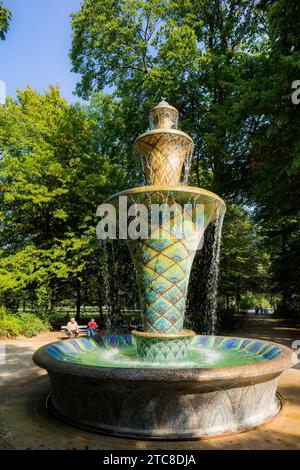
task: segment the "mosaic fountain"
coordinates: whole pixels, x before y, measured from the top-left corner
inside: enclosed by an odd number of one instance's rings
[[[93,339],[82,338],[65,340],[40,348],[32,357],[35,363],[48,371],[53,390],[47,400],[47,406],[54,415],[70,424],[89,430],[123,436],[158,439],[186,439],[206,437],[246,430],[261,424],[277,414],[281,408],[281,400],[276,391],[280,374],[293,365],[293,353],[289,348],[271,342],[244,338],[198,335],[184,328],[184,314],[190,272],[196,251],[201,246],[205,229],[214,222],[220,229],[226,206],[220,197],[206,190],[182,185],[180,180],[184,163],[193,152],[193,141],[189,136],[177,129],[178,111],[163,100],[150,114],[152,129],[138,138],[134,146],[134,152],[143,162],[147,186],[127,190],[113,196],[107,201],[118,209],[121,196],[126,196],[128,207],[134,204],[142,204],[148,208],[152,204],[165,204],[173,209],[170,221],[162,220],[159,229],[154,228],[147,239],[128,239],[128,244],[134,263],[141,302],[143,329],[127,336],[98,336]],[[184,237],[176,237],[177,232],[173,230],[181,216],[180,208],[189,203],[190,217],[181,221]],[[199,206],[203,208],[201,225],[195,222],[196,211]]]

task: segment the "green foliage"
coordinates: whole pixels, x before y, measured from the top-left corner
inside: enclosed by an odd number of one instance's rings
[[[247,293],[250,290],[257,293],[262,293],[267,292],[269,288],[268,283],[269,269],[270,263],[269,256],[264,248],[264,239],[260,232],[260,227],[256,225],[254,219],[249,216],[246,211],[235,205],[229,205],[224,223],[221,253],[219,291],[227,301],[227,307],[233,297],[236,306],[238,309],[242,295]]]
[[[9,27],[9,25],[11,17],[11,12],[6,8],[4,6],[2,1],[0,1],[0,40],[4,40]]]
[[[247,292],[241,296],[241,309],[253,309],[256,305],[258,306],[262,305],[263,307],[267,307],[270,309],[272,305],[271,305],[270,301],[271,300],[260,294],[256,294],[252,292],[248,291],[250,292]]]
[[[57,88],[51,87],[43,96],[28,88],[23,92],[19,91],[17,100],[10,99],[0,109],[0,183],[1,187],[0,204],[0,217],[2,225],[0,236],[1,244],[0,257],[1,261],[0,274],[0,301],[17,311],[18,305],[16,298],[34,303],[50,312],[53,307],[53,303],[66,289],[66,285],[78,291],[79,287],[91,275],[100,276],[101,266],[97,266],[96,260],[101,250],[95,235],[97,220],[95,216],[97,206],[111,194],[125,186],[125,173],[119,165],[110,163],[104,155],[99,154],[98,135],[96,128],[96,121],[89,110],[76,105],[72,106],[62,99]]]
[[[280,294],[282,299],[280,308],[285,316],[300,316],[300,247],[299,243],[300,225],[299,199],[300,195],[300,175],[299,156],[300,142],[299,131],[300,121],[299,106],[293,104],[291,98],[293,81],[299,78],[300,66],[300,39],[298,34],[300,26],[300,3],[286,0],[278,0],[267,5],[265,22],[268,26],[268,49],[255,60],[255,71],[253,79],[249,85],[248,97],[252,99],[252,112],[260,117],[260,123],[254,135],[252,148],[245,163],[244,174],[244,191],[247,196],[256,206],[256,220],[264,227],[266,238],[266,247],[271,254],[272,293]]]
[[[21,328],[19,320],[17,316],[15,315],[9,314],[4,307],[0,307],[0,337],[10,337],[17,336],[21,334]]]
[[[48,331],[50,329],[50,325],[48,321],[49,320],[43,319],[43,320],[40,318],[31,313],[26,313],[18,314],[18,319],[20,326],[20,334],[21,334],[27,337],[32,337],[44,331]]]
[[[31,313],[13,314],[9,313],[4,307],[0,307],[0,337],[14,337],[19,335],[23,335],[27,337],[31,337],[35,336],[41,332],[49,330],[50,326],[49,322],[47,320],[43,320]]]

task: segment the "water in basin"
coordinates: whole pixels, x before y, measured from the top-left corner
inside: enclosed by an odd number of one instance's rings
[[[149,369],[166,368],[215,368],[246,365],[251,363],[260,362],[265,360],[264,356],[245,351],[227,350],[220,350],[197,346],[190,346],[187,360],[162,362],[148,361],[141,358],[138,354],[134,345],[121,346],[123,347],[117,347],[97,348],[91,351],[81,352],[75,355],[65,355],[63,360],[76,364],[97,366],[101,367],[128,368],[145,368]]]

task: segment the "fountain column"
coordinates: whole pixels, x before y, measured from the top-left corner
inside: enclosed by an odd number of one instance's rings
[[[178,121],[178,111],[164,100],[151,110],[150,117],[151,130],[138,137],[134,145],[134,153],[142,160],[147,185],[143,187],[133,188],[114,195],[107,202],[114,204],[120,210],[119,196],[126,196],[128,208],[135,204],[141,204],[147,208],[148,237],[135,239],[128,237],[127,242],[133,259],[136,275],[142,311],[143,332],[132,332],[136,340],[138,352],[143,357],[153,361],[169,361],[187,358],[187,347],[195,333],[184,329],[184,321],[187,292],[192,264],[197,250],[201,244],[207,226],[225,206],[221,198],[207,190],[182,185],[180,180],[184,163],[191,156],[194,145],[190,136],[177,129]],[[150,216],[155,206],[162,209],[162,216],[158,224],[154,224]],[[199,206],[202,211],[199,225]]]
[[[163,100],[159,105],[152,109],[150,116],[150,122],[152,129],[139,137],[136,141],[134,147],[134,153],[142,159],[147,184],[151,196],[142,202],[148,206],[152,204],[164,204],[175,209],[170,221],[163,222],[152,231],[150,238],[136,241],[128,240],[128,244],[132,255],[136,272],[142,310],[143,332],[132,332],[136,339],[138,352],[141,356],[153,361],[184,359],[187,355],[187,350],[190,340],[196,333],[183,329],[186,300],[190,271],[196,250],[203,234],[203,230],[197,229],[193,220],[183,221],[184,239],[178,239],[170,231],[178,222],[182,223],[181,215],[182,203],[180,199],[181,191],[180,178],[184,162],[192,152],[194,144],[190,137],[177,129],[178,117],[178,111]]]

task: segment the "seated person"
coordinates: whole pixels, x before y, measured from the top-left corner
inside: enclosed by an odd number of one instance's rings
[[[132,316],[129,327],[130,332],[134,331],[132,330],[137,330],[138,324],[138,323],[135,318],[135,316]]]
[[[77,337],[79,334],[79,330],[78,325],[74,318],[71,318],[67,325],[67,329],[66,334],[67,332],[68,337]]]
[[[92,337],[95,336],[96,332],[98,326],[94,319],[91,319],[88,325],[87,331],[88,337]]]

